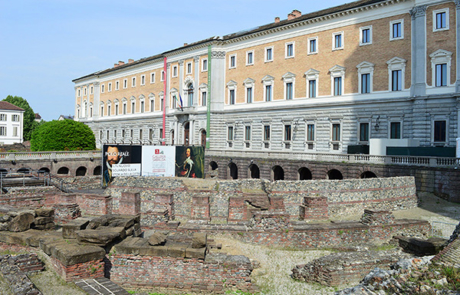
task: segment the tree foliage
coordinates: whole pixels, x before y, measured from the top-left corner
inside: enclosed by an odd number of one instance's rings
[[[95,137],[91,129],[83,123],[71,120],[61,120],[63,121],[54,120],[52,121],[43,123],[33,132],[31,140],[31,151],[54,151],[77,150],[95,150]]]
[[[35,120],[35,114],[33,110],[30,106],[26,99],[23,98],[18,96],[13,96],[9,95],[2,101],[6,101],[25,110],[23,117],[23,137],[25,141],[31,140],[31,136],[33,131],[38,125],[38,124]]]

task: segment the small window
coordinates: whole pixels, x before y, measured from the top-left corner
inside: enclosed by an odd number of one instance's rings
[[[150,76],[150,83],[155,83],[155,73],[151,73]]]
[[[81,95],[81,91],[79,88],[77,91],[77,96],[80,97]]]
[[[101,106],[100,114],[102,118],[104,115],[104,106]]]
[[[18,127],[13,127],[13,137],[17,137],[18,135]]]
[[[309,80],[308,85],[309,83],[309,98],[315,98],[317,96],[316,92],[317,84],[316,86],[317,82],[316,80]]]
[[[131,105],[131,113],[134,114],[135,112],[135,102],[132,102]]]
[[[392,91],[401,91],[402,89],[402,70],[394,70],[392,71],[391,84],[392,82],[391,87]]]
[[[447,86],[447,64],[443,63],[444,64],[436,64],[435,69],[435,86],[438,87]]]
[[[151,99],[150,102],[150,112],[154,112],[155,106],[154,99]]]
[[[0,136],[7,136],[7,127],[5,126],[0,126]]]
[[[268,101],[272,101],[272,85],[266,85],[265,88],[265,99],[268,103]]]
[[[127,88],[128,83],[127,85],[127,79],[124,79],[123,84],[123,88]]]
[[[105,89],[105,85],[103,84],[101,84],[101,93],[104,93]]]
[[[0,114],[0,121],[7,121],[7,115],[5,114]]]
[[[368,27],[364,27],[360,28],[360,45],[365,45],[372,44],[372,26],[366,26]]]
[[[340,141],[340,124],[333,124],[332,127],[332,141]]]
[[[368,73],[364,74],[361,74],[361,93],[363,94],[370,93],[371,91],[371,75]]]
[[[246,95],[247,103],[252,103],[253,101],[253,88],[251,87],[247,87],[246,90]]]
[[[307,141],[314,141],[315,139],[315,125],[313,124],[308,124],[307,127]]]
[[[111,107],[109,104],[107,112],[107,116],[110,116],[111,114]]]
[[[248,52],[247,51],[247,56],[246,65],[253,65],[254,63],[254,52],[252,51]]]
[[[229,103],[232,105],[236,104],[235,103],[235,90],[233,89],[232,88],[229,92]]]
[[[294,43],[286,43],[286,50],[285,54],[286,58],[290,58],[294,57]]]
[[[401,123],[399,122],[391,122],[390,125],[390,139],[401,139]]]
[[[208,71],[208,61],[207,59],[203,59],[202,62],[202,71]]]
[[[446,9],[442,9],[433,11],[433,31],[437,31],[448,30],[449,28],[449,8],[444,8]]]
[[[314,38],[310,38],[308,44],[308,53],[311,54],[316,54],[318,51],[317,44],[317,40],[318,38],[316,37]]]
[[[446,121],[442,120],[443,121],[434,121],[434,142],[446,142]]]
[[[12,115],[12,121],[17,122],[19,122],[19,115]]]
[[[343,43],[343,32],[338,32],[340,33],[334,33],[333,36],[333,50],[343,49],[344,44]]]
[[[273,47],[267,47],[269,48],[265,48],[265,62],[269,62],[273,61]]]
[[[202,91],[201,94],[201,100],[202,104],[200,105],[205,106],[207,105],[207,93],[206,91]]]
[[[134,76],[132,79],[132,87],[136,87],[136,79]]]
[[[123,114],[125,115],[127,112],[127,105],[125,102],[123,105]],[[115,107],[118,108],[118,105]]]
[[[115,90],[119,90],[119,81],[116,81]]]
[[[236,55],[231,55],[229,58],[229,68],[236,68]]]
[[[165,79],[165,72],[163,69],[161,72],[161,81],[164,81]]]
[[[145,75],[142,75],[141,78],[141,85],[145,85]]]
[[[93,89],[94,89],[92,85],[90,88],[90,94],[93,94]]]
[[[87,88],[85,86],[84,90],[84,94],[86,97],[87,93]]]
[[[187,74],[192,74],[192,63],[187,63]]]
[[[359,128],[359,141],[363,142],[364,141],[369,141],[369,123],[360,123]]]
[[[250,141],[251,139],[251,126],[245,126],[245,139],[246,141]]]
[[[271,137],[270,130],[270,125],[265,125],[264,128],[264,141],[270,141],[270,135]]]
[[[292,100],[293,98],[293,83],[291,82],[285,84],[286,86],[286,100]]]
[[[396,40],[403,39],[404,37],[404,32],[403,27],[404,21],[402,18],[401,20],[397,20],[393,21],[390,22],[390,40]]]
[[[228,141],[232,141],[234,138],[233,126],[228,126]]]
[[[334,96],[338,96],[342,95],[342,77],[335,77],[334,80]]]
[[[115,115],[119,115],[119,106],[117,103],[115,106]]]
[[[178,73],[178,69],[177,66],[173,66],[173,71],[172,75],[173,77],[177,77]]]
[[[111,92],[112,90],[112,83],[110,83],[112,82],[108,83],[108,92]],[[118,91],[118,88],[117,89]]]
[[[291,141],[292,137],[291,129],[291,125],[285,125],[284,128],[284,141]]]

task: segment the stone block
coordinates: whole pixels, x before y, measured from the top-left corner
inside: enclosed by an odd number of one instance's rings
[[[82,230],[86,228],[89,222],[89,220],[85,218],[79,218],[67,223],[62,226],[62,237],[65,239],[74,239],[76,238],[75,231],[80,230]]]
[[[75,231],[75,234],[79,243],[83,244],[84,243],[88,243],[100,246],[105,246],[117,240],[126,238],[126,233],[124,227],[97,227],[99,228],[94,230],[88,229]]]
[[[167,249],[167,256],[172,257],[177,257],[184,258],[186,255],[186,248],[181,246],[168,246]]]
[[[207,243],[207,234],[205,233],[193,233],[192,242],[192,248],[201,248],[206,247]]]
[[[157,232],[153,233],[148,239],[148,243],[152,246],[164,245],[166,242],[166,238],[167,236],[165,234]]]
[[[422,256],[435,255],[441,251],[447,240],[442,238],[430,238],[426,240],[415,238],[400,236],[396,237],[399,241],[399,246],[403,248],[406,251],[412,252]]]
[[[147,246],[149,247],[145,247],[139,248],[139,255],[144,256],[150,256],[163,257],[167,257],[168,255],[168,247],[164,246]]]
[[[188,258],[192,258],[205,259],[206,248],[205,247],[203,248],[186,248],[186,252],[185,257]]]
[[[29,212],[21,212],[9,222],[8,229],[13,232],[21,232],[30,229],[31,224],[33,223],[35,218],[34,214],[33,214]]]
[[[51,255],[60,261],[63,265],[68,266],[84,262],[100,260],[104,258],[106,253],[104,249],[100,247],[91,245],[80,245],[73,243],[69,243],[60,243],[54,244],[51,248]]]
[[[41,217],[54,217],[54,209],[50,208],[38,208],[40,209],[35,209],[35,212],[36,216]]]
[[[44,225],[48,223],[53,223],[54,225],[54,217],[36,217],[33,223],[35,225]]]

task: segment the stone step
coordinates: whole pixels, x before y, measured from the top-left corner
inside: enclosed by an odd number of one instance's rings
[[[131,294],[113,282],[106,278],[99,278],[97,279],[86,279],[75,282],[77,286],[89,295],[127,295]]]

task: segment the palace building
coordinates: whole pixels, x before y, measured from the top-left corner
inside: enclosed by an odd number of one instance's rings
[[[460,67],[458,55],[460,48],[460,0],[362,0],[303,15],[295,9],[283,20],[277,17],[273,23],[229,35],[214,37],[142,59],[116,63],[113,67],[75,79],[75,119],[89,125],[95,133],[98,146],[109,143],[130,144],[204,145],[214,170],[219,159],[245,159],[245,168],[257,159],[276,159],[280,163],[294,159],[308,159],[310,154],[339,154],[356,153],[386,155],[386,147],[433,148],[441,157],[448,148],[454,148],[460,132],[458,127],[460,116]]]

